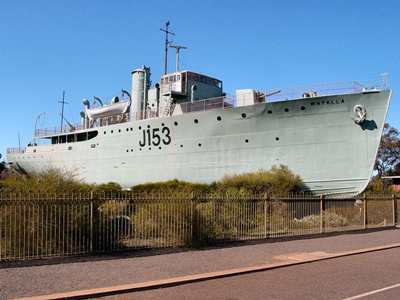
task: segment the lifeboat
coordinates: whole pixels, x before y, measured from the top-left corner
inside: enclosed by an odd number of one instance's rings
[[[102,107],[91,108],[85,107],[85,112],[90,121],[115,115],[118,115],[127,113],[130,107],[131,102],[119,102],[118,97],[114,97],[112,102],[111,103],[111,104],[100,106]]]

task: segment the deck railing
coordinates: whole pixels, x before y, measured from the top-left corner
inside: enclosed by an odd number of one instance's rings
[[[26,149],[25,148],[15,147],[10,147],[12,148],[7,148],[6,151],[7,154],[17,153],[20,154],[25,153]]]
[[[365,81],[345,81],[332,83],[328,83],[309,85],[285,88],[268,89],[263,92],[267,95],[272,94],[274,95],[267,97],[267,101],[271,102],[291,100],[311,96],[317,97],[322,96],[338,95],[385,90],[389,88],[388,78],[388,74],[385,73],[377,78]],[[278,91],[280,93],[273,93]]]
[[[347,94],[383,90],[388,88],[388,81],[387,74],[384,74],[377,79],[366,81],[351,81],[331,83],[310,85],[279,89],[271,89],[262,91],[263,95],[267,95],[265,100],[268,102],[284,101],[308,97],[312,97]],[[182,113],[186,113],[206,111],[220,108],[229,109],[236,106],[236,100],[235,96],[222,96],[199,100],[191,101],[172,105],[174,109],[181,108]],[[61,129],[58,127],[42,129],[36,129],[34,136],[38,138],[46,136],[71,133],[85,128],[80,124],[74,124],[71,126],[66,125]],[[130,115],[126,112],[125,114],[115,115],[106,118],[100,119],[90,125],[90,128],[97,128],[114,124],[122,123],[130,121]],[[135,113],[135,120],[140,120],[168,116],[169,112],[166,116],[162,106],[159,112],[148,110]]]
[[[0,261],[4,261],[85,254],[89,254],[150,248],[180,247],[202,245],[209,243],[299,236],[332,232],[389,227],[397,224],[399,198],[394,195],[378,195],[343,198],[339,199],[299,195],[287,197],[251,196],[241,197],[206,195],[162,195],[141,197],[130,194],[122,194],[113,196],[97,195],[46,196],[34,195],[0,195]]]

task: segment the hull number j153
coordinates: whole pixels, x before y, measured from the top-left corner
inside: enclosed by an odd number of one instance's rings
[[[166,126],[165,126],[160,129],[161,128],[154,128],[150,129],[150,128],[145,129],[144,127],[142,130],[142,138],[139,142],[139,146],[141,147],[150,146],[159,146],[160,144],[169,145],[171,142],[170,129]]]

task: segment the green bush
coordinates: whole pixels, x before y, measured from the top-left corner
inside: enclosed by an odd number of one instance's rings
[[[33,194],[49,195],[50,194],[73,194],[89,192],[93,187],[88,184],[78,182],[71,173],[51,169],[46,171],[41,172],[28,175],[15,173],[11,173],[2,180],[0,182],[0,191],[4,193]]]
[[[182,181],[174,179],[176,180],[171,180],[163,182],[151,183],[142,184],[136,185],[131,188],[131,191],[139,195],[155,195],[159,194],[166,195],[171,195],[197,193],[202,193],[210,191],[210,186],[206,184],[201,184]]]
[[[247,198],[252,195],[267,194],[279,195],[298,192],[305,188],[300,177],[295,175],[285,166],[274,166],[270,171],[260,170],[256,172],[227,176],[217,182],[210,184],[206,184],[194,183],[176,180],[171,180],[163,182],[151,183],[136,185],[131,188],[131,192],[138,197],[149,198],[154,198],[154,196],[165,197],[165,199],[185,198],[188,199],[199,197],[203,194],[213,195],[217,198],[221,197],[238,199],[242,197]],[[105,184],[98,185],[88,184],[77,181],[73,174],[66,172],[61,172],[54,169],[27,175],[10,172],[4,179],[0,180],[0,192],[7,193],[38,194],[68,194],[87,193],[91,192],[99,194],[114,194],[121,193],[122,189],[120,185],[112,182]]]
[[[93,184],[92,189],[95,193],[104,194],[116,194],[122,192],[122,187],[117,183],[113,182],[109,182],[109,183],[97,185],[98,186],[94,185]]]
[[[231,194],[242,195],[266,193],[276,195],[286,195],[290,193],[300,192],[300,191],[304,190],[304,185],[300,177],[291,172],[286,166],[281,165],[279,166],[273,166],[270,171],[260,170],[256,172],[240,174],[241,175],[226,176],[215,184],[215,190]]]
[[[47,202],[29,202],[26,204],[19,202],[6,202],[0,201],[0,250],[1,256],[11,258],[25,257],[56,256],[73,253],[76,254],[86,252],[89,247],[90,227],[90,208],[89,204],[74,204],[71,202],[55,202],[51,205]]]

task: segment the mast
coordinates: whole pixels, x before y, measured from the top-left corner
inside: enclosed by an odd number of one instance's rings
[[[168,20],[165,24],[165,28],[160,28],[161,31],[165,32],[165,46],[164,69],[164,75],[167,74],[168,60],[168,46],[170,42],[169,39],[169,34],[174,35],[175,35],[173,32],[169,31],[169,27],[170,23]]]
[[[64,113],[64,108],[65,104],[69,104],[69,103],[65,101],[65,90],[63,90],[62,101],[60,101],[58,102],[62,104],[61,118],[61,122],[60,127],[61,132],[63,131],[63,127]]]
[[[187,47],[181,45],[171,44],[170,43],[169,47],[177,49],[176,50],[176,71],[179,71],[179,60],[180,50],[183,49],[187,49]]]

